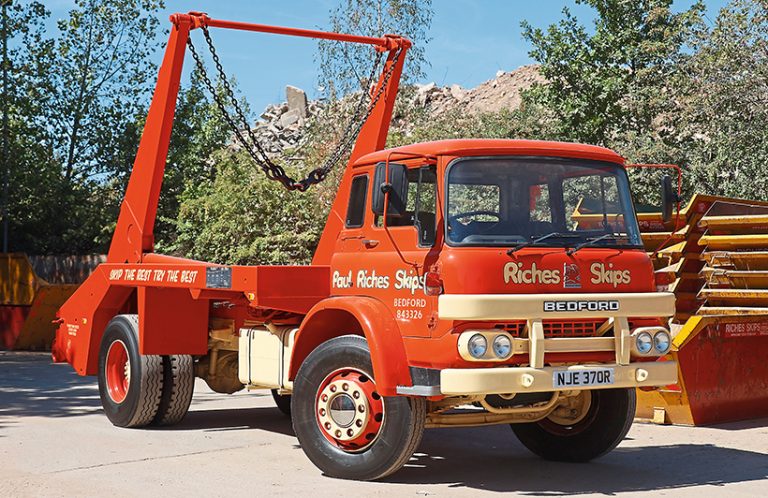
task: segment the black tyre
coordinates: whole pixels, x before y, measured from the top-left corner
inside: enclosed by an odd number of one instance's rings
[[[170,355],[162,356],[163,366],[163,379],[162,394],[157,413],[152,422],[153,425],[165,426],[180,423],[188,411],[193,396],[194,386],[194,362],[191,355]]]
[[[623,440],[630,428],[634,417],[636,405],[636,396],[634,388],[586,391],[588,407],[576,422],[570,423],[553,416],[535,423],[512,424],[512,428],[519,440],[531,451],[537,455],[548,460],[572,462],[585,462],[601,456],[611,451]]]
[[[308,356],[302,365],[294,382],[292,401],[293,427],[303,451],[314,464],[327,475],[344,479],[373,480],[382,478],[400,469],[411,457],[421,440],[426,417],[426,402],[423,398],[383,397],[377,394],[368,345],[364,338],[357,336],[342,336],[323,343]]]
[[[279,394],[277,389],[272,389],[271,392],[274,401],[279,410],[284,414],[290,416],[291,414],[291,395],[283,395]]]
[[[118,315],[110,321],[105,330],[100,347],[98,381],[102,405],[107,416],[114,425],[121,427],[142,427],[152,422],[157,413],[161,398],[163,382],[163,361],[161,356],[139,354],[138,339],[138,315]]]

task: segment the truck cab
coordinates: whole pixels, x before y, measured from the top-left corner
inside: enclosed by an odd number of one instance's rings
[[[612,151],[598,147],[575,144],[516,140],[448,140],[386,150],[364,156],[354,165],[341,188],[347,205],[344,225],[335,241],[330,261],[331,293],[335,296],[365,295],[381,301],[396,321],[406,347],[409,367],[431,370],[573,363],[590,361],[626,364],[628,359],[643,360],[666,353],[668,346],[641,354],[633,350],[631,338],[613,334],[626,320],[630,337],[635,329],[651,329],[661,346],[670,342],[662,320],[674,312],[674,296],[655,292],[652,263],[643,248],[623,159]],[[545,343],[531,346],[531,331],[540,325]],[[429,392],[443,394],[434,384]],[[390,181],[383,181],[386,169]]]
[[[677,367],[674,361],[659,361],[669,350],[672,341],[666,325],[675,308],[674,295],[655,291],[652,263],[643,248],[623,159],[608,149],[578,144],[512,140],[447,140],[385,150],[360,157],[345,174],[327,226],[342,225],[323,234],[314,263],[329,265],[330,297],[318,306],[323,309],[347,310],[362,327],[350,326],[348,334],[364,336],[377,394],[408,400],[411,414],[424,410],[425,427],[449,427],[509,423],[522,443],[543,458],[582,462],[609,452],[625,437],[635,413],[635,388],[648,389],[677,382]],[[347,395],[326,390],[329,380],[305,382],[296,364],[313,365],[319,351],[338,340],[339,352],[354,346],[343,335],[312,346],[318,348],[306,356],[293,352],[291,372],[294,414],[329,413],[308,426],[295,425],[300,440],[309,441],[319,432],[336,447],[353,454],[381,436],[382,426],[364,424],[362,432],[346,428],[344,420],[363,421],[351,414],[377,406],[374,396],[361,405],[351,397],[345,407],[337,403]],[[358,367],[327,375],[362,394],[371,380],[367,371]],[[315,313],[311,312],[298,330],[297,344],[314,329]],[[335,323],[346,323],[338,314]]]

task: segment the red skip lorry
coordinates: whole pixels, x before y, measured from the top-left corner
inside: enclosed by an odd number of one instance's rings
[[[137,155],[107,259],[60,309],[53,359],[71,364],[80,375],[97,375],[104,412],[119,428],[180,423],[190,405],[195,377],[202,377],[215,392],[231,393],[243,389],[271,389],[278,407],[291,416],[296,435],[307,457],[328,476],[365,480],[379,479],[401,469],[418,447],[424,428],[508,424],[524,445],[542,458],[584,462],[609,452],[624,438],[635,416],[635,389],[676,383],[676,362],[659,360],[671,348],[667,320],[674,312],[674,295],[655,291],[652,265],[642,246],[623,158],[604,148],[579,144],[513,140],[450,140],[383,149],[409,41],[393,35],[376,38],[214,20],[201,13],[172,15],[172,29]],[[200,28],[209,40],[210,28],[228,28],[369,44],[386,59],[368,105],[317,249],[310,266],[230,266],[154,254],[153,231],[184,57],[191,30]],[[303,190],[326,175],[321,172],[302,184],[270,170],[289,189]],[[576,213],[589,213],[590,224],[574,219]]]

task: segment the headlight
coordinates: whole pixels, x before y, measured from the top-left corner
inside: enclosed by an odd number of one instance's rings
[[[671,338],[669,334],[665,331],[660,331],[654,335],[653,342],[654,340],[654,346],[657,352],[661,354],[665,354],[670,348],[671,342]]]
[[[647,332],[642,332],[635,337],[636,347],[637,351],[641,354],[648,354],[651,350],[653,346],[653,339],[651,335]]]
[[[480,334],[475,334],[469,339],[468,346],[468,350],[471,356],[478,359],[483,357],[487,351],[487,342],[484,336]]]
[[[494,353],[498,358],[503,359],[509,356],[511,352],[511,341],[507,336],[503,335],[499,335],[494,338],[493,345],[493,349]]]

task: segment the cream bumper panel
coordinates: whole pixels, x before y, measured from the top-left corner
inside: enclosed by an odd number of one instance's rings
[[[439,296],[438,313],[440,319],[453,320],[492,320],[549,319],[601,317],[669,317],[675,314],[675,294],[660,292],[628,293],[604,294],[591,293],[571,294],[446,294]]]
[[[553,375],[555,371],[570,370],[588,370],[592,368],[610,368],[614,370],[614,383],[610,385],[575,387],[569,387],[570,390],[645,387],[662,386],[677,383],[677,363],[673,361],[653,362],[632,363],[628,365],[607,364],[577,365],[566,367],[551,367],[533,368],[527,367],[464,369],[446,369],[441,371],[440,381],[442,394],[449,395],[500,394],[527,392],[546,392],[563,389],[554,387]]]

